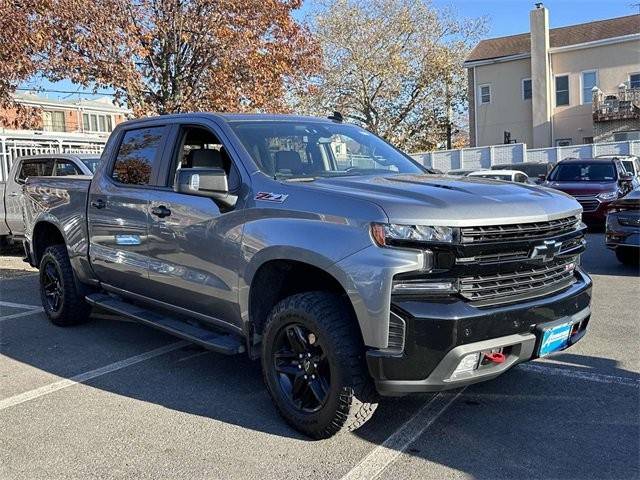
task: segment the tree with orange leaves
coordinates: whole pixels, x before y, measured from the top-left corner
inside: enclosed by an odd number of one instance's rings
[[[88,88],[114,90],[116,101],[124,103],[138,115],[207,110],[224,111],[287,111],[286,96],[288,88],[315,71],[319,65],[320,51],[308,30],[291,16],[302,0],[0,0],[2,23],[0,30],[0,101],[6,105],[18,83],[38,73],[53,81],[66,79]]]

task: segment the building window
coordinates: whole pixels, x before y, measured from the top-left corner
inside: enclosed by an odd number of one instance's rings
[[[623,141],[640,140],[640,130],[639,130],[634,131],[614,132],[614,141],[618,142],[619,141]]]
[[[66,131],[65,124],[65,112],[61,111],[48,111],[46,109],[43,113],[43,131],[64,132]]]
[[[479,103],[482,104],[487,104],[491,103],[491,86],[489,85],[480,85],[479,88]]]
[[[107,133],[113,131],[113,124],[112,117],[108,115],[91,114],[83,113],[83,127],[84,131],[91,132],[103,132]]]
[[[569,146],[572,144],[572,140],[570,138],[568,139],[557,139],[556,142],[556,146],[559,147]]]
[[[593,140],[594,140],[592,136],[588,136],[590,137],[583,137],[583,144],[593,144]]]
[[[635,89],[640,89],[640,73],[633,73],[629,75],[629,87]]]
[[[565,106],[570,104],[569,99],[569,75],[563,75],[561,76],[556,76],[555,79],[556,105],[557,106]]]
[[[528,79],[523,79],[522,82],[522,94],[523,100],[530,100],[532,97],[532,82],[530,78]]]
[[[585,71],[581,73],[582,95],[582,104],[588,104],[592,103],[593,94],[592,89],[597,86],[597,73],[594,69],[594,71]]]

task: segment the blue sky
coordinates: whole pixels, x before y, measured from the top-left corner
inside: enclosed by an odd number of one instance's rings
[[[434,6],[442,8],[450,8],[460,17],[486,17],[488,24],[487,38],[523,33],[529,31],[529,18],[528,13],[534,6],[534,0],[431,0]],[[550,24],[551,28],[588,22],[595,20],[622,16],[638,13],[638,6],[632,5],[640,2],[640,0],[548,0],[543,3],[549,10]],[[68,81],[58,82],[53,84],[44,80],[38,80],[21,86],[24,87],[36,86],[52,90],[79,90]],[[295,16],[302,21],[314,8],[314,0],[306,0],[301,10]],[[54,98],[60,98],[69,97],[69,94],[47,93]]]

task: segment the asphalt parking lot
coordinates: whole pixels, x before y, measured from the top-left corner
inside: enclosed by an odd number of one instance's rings
[[[143,326],[99,313],[92,322],[67,330],[50,325],[41,312],[36,273],[14,256],[0,255],[0,479],[72,478],[253,478],[258,479],[313,478],[380,478],[384,479],[505,478],[620,479],[640,478],[640,277],[637,268],[621,266],[603,244],[603,234],[591,233],[583,264],[594,280],[593,313],[588,336],[571,349],[542,361],[521,365],[493,381],[444,394],[389,399],[380,406],[373,420],[360,430],[324,441],[310,441],[286,426],[278,416],[262,384],[259,364],[242,357],[228,357],[205,351]]]

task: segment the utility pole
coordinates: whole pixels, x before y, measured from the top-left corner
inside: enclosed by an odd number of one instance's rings
[[[450,90],[449,82],[445,85],[445,89],[446,115],[446,146],[447,150],[452,150],[452,110]]]

